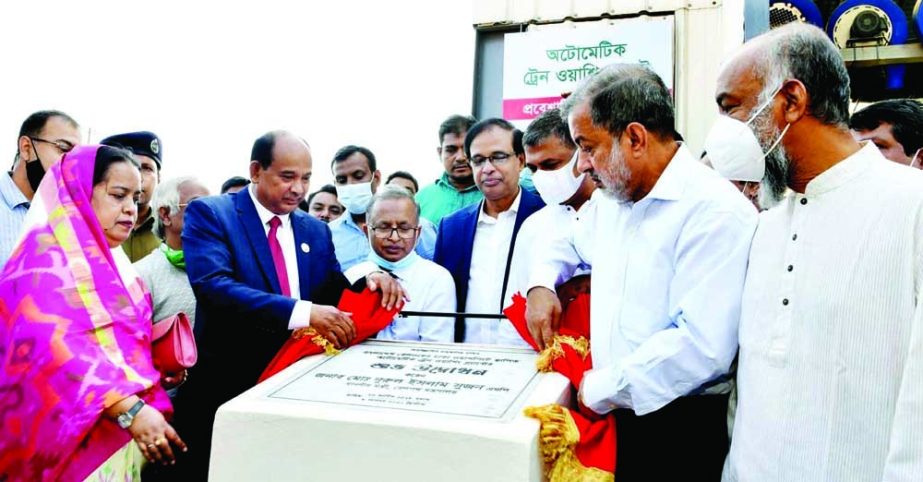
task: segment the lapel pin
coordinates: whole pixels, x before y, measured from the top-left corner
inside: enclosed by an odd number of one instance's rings
[[[310,252],[310,248],[308,244],[306,243],[301,243],[300,247],[303,253],[308,253]]]

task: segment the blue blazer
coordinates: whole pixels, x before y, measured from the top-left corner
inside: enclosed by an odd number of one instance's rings
[[[465,207],[442,219],[438,232],[433,261],[447,269],[452,274],[456,288],[457,312],[465,312],[473,245],[479,214],[483,207],[483,202]],[[522,222],[545,205],[540,197],[526,189],[521,189],[522,195],[514,226],[510,247],[511,253]],[[455,342],[464,341],[464,319],[456,319]]]
[[[224,396],[232,397],[255,384],[259,376],[289,336],[288,323],[296,299],[282,295],[265,232],[250,195],[246,189],[234,194],[199,198],[188,205],[184,218],[183,245],[188,277],[197,299],[196,336],[202,370],[216,372],[207,376],[223,380],[200,378],[228,389]],[[291,215],[296,248],[301,299],[323,304],[336,305],[347,283],[336,259],[330,231],[327,225],[296,209]],[[307,244],[308,253],[301,247]]]

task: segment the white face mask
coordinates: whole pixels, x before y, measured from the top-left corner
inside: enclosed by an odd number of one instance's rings
[[[360,215],[365,214],[369,203],[371,202],[373,195],[371,189],[371,182],[341,185],[336,186],[337,196],[340,203],[344,205],[349,213],[356,215]]]
[[[573,172],[578,157],[576,151],[574,155],[565,166],[553,171],[547,171],[539,169],[532,173],[532,180],[535,187],[546,204],[551,205],[561,204],[574,196],[574,195],[580,187],[586,174],[581,172],[579,176],[574,176]]]
[[[781,85],[770,98],[752,114],[750,118],[746,123],[724,115],[719,115],[706,137],[704,148],[715,171],[729,180],[753,182],[758,182],[762,180],[765,174],[765,159],[782,140],[790,125],[788,124],[766,152],[763,151],[758,139],[753,131],[749,126],[772,101],[781,89]]]

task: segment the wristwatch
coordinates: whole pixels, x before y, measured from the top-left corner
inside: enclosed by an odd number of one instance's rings
[[[128,411],[122,413],[117,416],[117,422],[119,426],[123,429],[128,429],[132,423],[134,418],[137,414],[143,407],[146,403],[142,400],[138,400]]]

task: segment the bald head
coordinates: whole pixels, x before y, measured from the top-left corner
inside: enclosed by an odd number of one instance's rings
[[[802,23],[792,23],[754,38],[742,47],[727,61],[718,79],[716,101],[723,112],[728,113],[731,107],[745,107],[744,111],[749,112],[754,105],[762,103],[781,87],[786,80],[797,80],[803,85],[808,97],[807,114],[824,124],[846,127],[849,116],[848,110],[850,94],[848,73],[838,50],[821,29]]]
[[[812,177],[859,149],[848,130],[849,77],[839,51],[820,29],[804,24],[790,24],[754,38],[737,51],[725,64],[717,81],[716,98],[721,114],[747,123],[762,151],[762,158],[755,161],[764,163],[765,172],[760,189],[760,206],[767,207],[779,201],[788,187],[802,193]],[[731,162],[728,157],[711,159],[716,165]],[[723,139],[723,145],[738,139]]]
[[[307,144],[300,138],[284,131],[280,131],[276,136],[272,152],[272,159],[277,159],[284,156],[301,157],[306,157],[310,158],[310,150]]]
[[[277,130],[268,132],[257,139],[254,143],[251,152],[251,161],[255,161],[260,163],[261,167],[268,168],[275,156],[281,153],[299,153],[310,152],[307,142],[287,131],[281,130]]]
[[[250,173],[256,196],[259,202],[270,211],[279,215],[288,214],[296,209],[308,190],[312,169],[312,160],[309,147],[304,140],[286,131],[272,131],[262,136],[255,141],[251,154]]]

